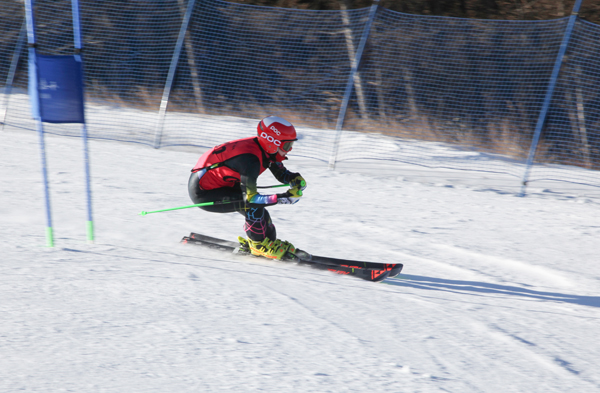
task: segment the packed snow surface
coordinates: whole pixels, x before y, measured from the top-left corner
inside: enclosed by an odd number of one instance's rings
[[[90,141],[95,244],[85,243],[86,203],[81,139],[46,135],[55,248],[45,247],[46,218],[38,136],[31,131],[4,130],[0,148],[0,392],[253,392],[489,392],[564,393],[600,392],[600,199],[571,193],[532,188],[524,199],[517,191],[485,184],[450,182],[451,172],[426,181],[414,180],[406,166],[349,163],[332,172],[322,162],[291,156],[287,168],[301,172],[309,184],[299,204],[269,208],[280,237],[317,255],[402,263],[406,266],[399,277],[375,283],[286,263],[229,255],[178,242],[191,231],[234,240],[242,231],[243,216],[236,214],[211,214],[195,208],[140,216],[138,212],[188,205],[187,184],[189,172],[203,150],[157,150],[141,145],[101,141]],[[275,183],[268,171],[258,180],[262,186]]]

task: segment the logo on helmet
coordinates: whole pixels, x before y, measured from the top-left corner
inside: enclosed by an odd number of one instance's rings
[[[263,138],[267,139],[268,141],[278,147],[281,145],[281,141],[278,140],[269,135],[268,135],[264,132],[262,132],[260,136]]]
[[[278,135],[281,135],[281,132],[278,130],[277,129],[275,126],[271,125],[270,128],[272,130]]]

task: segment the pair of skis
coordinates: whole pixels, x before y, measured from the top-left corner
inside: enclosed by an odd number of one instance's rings
[[[354,276],[365,280],[377,282],[390,277],[394,277],[400,273],[403,267],[403,264],[392,264],[373,262],[356,261],[312,255],[302,250],[297,249],[295,253],[287,253],[282,260],[296,263],[302,265],[308,265],[313,268],[331,271],[340,274]],[[241,247],[239,243],[212,237],[192,232],[189,236],[184,236],[181,243],[194,244],[235,254],[247,255],[251,255],[249,251]]]

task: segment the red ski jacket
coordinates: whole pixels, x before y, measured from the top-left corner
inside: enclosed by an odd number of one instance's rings
[[[260,162],[260,169],[259,174],[262,174],[269,166],[268,158],[262,150],[256,137],[250,137],[232,141],[219,145],[204,153],[199,159],[192,172],[196,172],[206,170],[199,180],[200,188],[204,190],[210,190],[223,187],[232,187],[240,182],[240,174],[232,169],[222,164],[227,160],[243,154],[252,154],[258,158]],[[277,154],[277,158],[282,157]]]

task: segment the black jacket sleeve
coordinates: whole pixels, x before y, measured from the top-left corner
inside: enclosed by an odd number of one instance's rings
[[[273,205],[277,203],[277,194],[265,195],[258,193],[257,186],[257,179],[261,172],[260,164],[261,165],[259,158],[252,154],[242,154],[226,161],[222,164],[232,169],[240,174],[240,186],[247,206],[252,207],[261,207]]]

